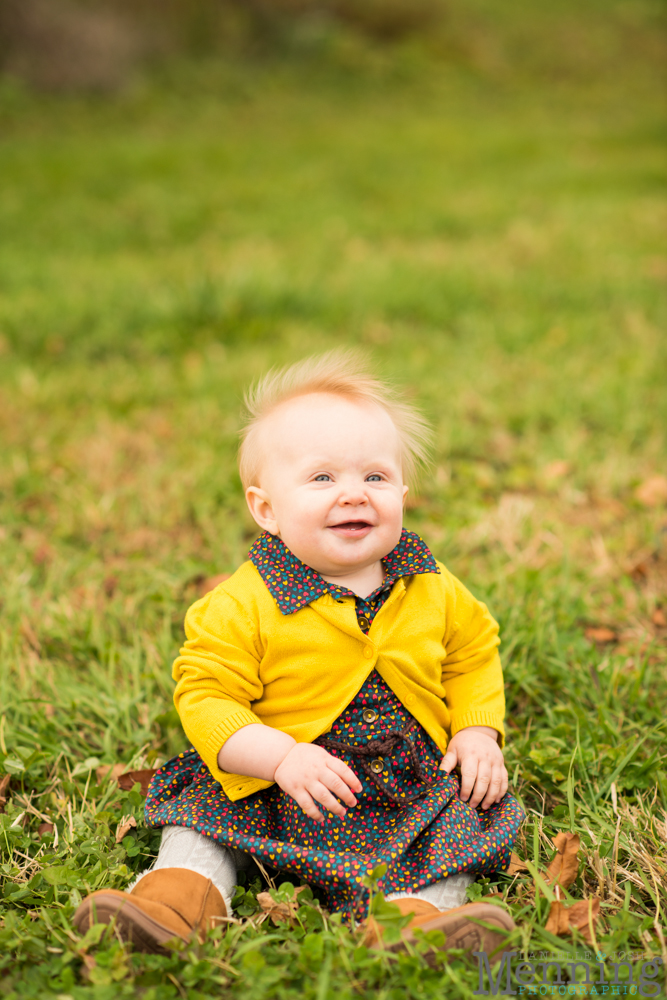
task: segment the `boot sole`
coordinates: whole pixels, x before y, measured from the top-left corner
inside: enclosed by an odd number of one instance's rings
[[[170,950],[162,946],[167,942],[177,940],[186,942],[188,940],[156,921],[143,911],[129,898],[123,894],[116,895],[113,891],[102,890],[82,902],[74,915],[73,922],[80,932],[86,932],[94,923],[109,924],[114,922],[123,941],[131,944],[135,949],[143,952],[166,955],[170,954]]]
[[[445,933],[445,943],[443,948],[438,950],[462,949],[469,953],[476,952],[485,952],[490,959],[492,954],[501,948],[507,936],[515,927],[512,917],[500,907],[490,904],[481,903],[465,905],[465,914],[459,910],[444,912],[431,920],[419,922],[416,929],[425,932],[436,930]],[[401,950],[404,942],[414,943],[417,939],[412,928],[407,928],[403,934],[403,941],[391,946],[392,951]],[[431,952],[423,956],[427,963],[432,965],[435,955]]]

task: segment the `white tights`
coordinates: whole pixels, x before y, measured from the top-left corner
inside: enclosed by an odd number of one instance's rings
[[[251,857],[243,852],[225,847],[192,829],[178,826],[164,826],[160,849],[152,870],[163,868],[186,868],[210,879],[223,896],[228,914],[232,912],[231,902],[236,884],[237,870],[252,865]],[[475,876],[465,873],[461,873],[440,880],[412,893],[392,893],[386,896],[387,901],[409,896],[423,899],[443,911],[465,904],[465,890],[472,882]]]

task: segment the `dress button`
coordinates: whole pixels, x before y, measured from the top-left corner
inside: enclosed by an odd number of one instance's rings
[[[371,770],[376,773],[380,773],[384,771],[385,767],[384,762],[380,758],[376,758],[371,761],[370,766]]]
[[[372,658],[374,654],[373,651],[372,647],[368,646],[367,645],[364,649],[364,656],[368,659]]]
[[[364,722],[369,723],[373,723],[378,719],[379,715],[375,710],[371,709],[367,709],[363,711],[363,718]]]

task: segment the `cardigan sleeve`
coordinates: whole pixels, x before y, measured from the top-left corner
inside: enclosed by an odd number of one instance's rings
[[[504,725],[505,705],[503,675],[498,649],[500,641],[498,635],[499,627],[484,604],[476,599],[456,578],[446,571],[449,578],[448,623],[445,636],[446,655],[442,667],[442,678],[445,689],[445,700],[451,716],[451,735],[468,726],[483,725],[496,729],[500,735],[500,746],[504,745]]]
[[[236,731],[250,724],[262,724],[262,720],[251,710],[251,704],[261,697],[263,689],[259,674],[260,652],[257,646],[256,628],[246,612],[236,600],[222,590],[216,589],[194,604],[187,613],[185,621],[186,640],[173,666],[173,677],[176,682],[174,701],[185,733],[208,767],[213,777],[220,781],[223,774],[217,766],[217,755],[228,738]]]

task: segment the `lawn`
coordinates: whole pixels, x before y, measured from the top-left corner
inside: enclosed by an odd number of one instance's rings
[[[519,925],[511,946],[526,956],[605,954],[608,982],[619,956],[621,993],[651,959],[667,962],[667,673],[667,346],[665,338],[664,114],[655,67],[639,52],[611,72],[567,77],[441,65],[411,49],[362,59],[351,43],[331,66],[291,58],[245,66],[187,65],[144,78],[116,97],[41,97],[6,82],[0,91],[0,554],[2,573],[0,640],[0,998],[191,1000],[207,997],[402,998],[471,997],[479,977],[460,957],[429,968],[418,950],[398,957],[368,953],[359,936],[305,900],[291,926],[258,918],[255,881],[239,893],[239,921],[226,933],[165,959],[128,953],[111,934],[76,935],[70,919],[83,894],[101,885],[123,888],[154,854],[160,836],[145,828],[140,789],[119,790],[108,767],[152,768],[187,746],[171,701],[170,664],[180,644],[184,611],[215,575],[238,567],[255,536],[234,465],[243,388],[267,368],[337,344],[359,345],[424,408],[438,432],[432,468],[410,498],[407,522],[500,619],[507,687],[509,775],[527,813],[515,871],[474,885],[471,898],[499,892]],[[580,837],[578,875],[565,892],[544,879],[559,831]],[[593,900],[584,928],[558,937],[545,924],[559,892],[561,900]],[[117,844],[122,816],[137,822]]]

